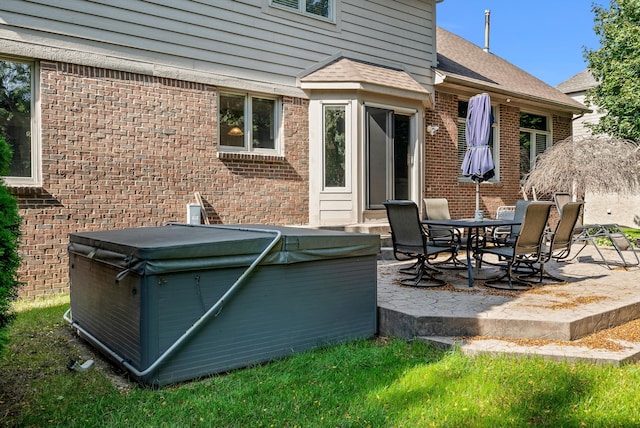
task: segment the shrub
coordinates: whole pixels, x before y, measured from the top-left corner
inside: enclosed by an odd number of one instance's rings
[[[18,251],[21,219],[18,212],[17,200],[10,193],[4,182],[0,178],[0,329],[5,328],[15,315],[12,310],[12,303],[17,297],[20,284],[17,273],[20,263],[20,258]],[[9,174],[9,168],[12,152],[9,146],[0,134],[0,176],[5,176]]]

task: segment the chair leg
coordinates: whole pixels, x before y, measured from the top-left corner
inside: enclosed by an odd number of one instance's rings
[[[545,268],[545,264],[541,262],[540,271],[540,283],[542,283],[544,278],[551,280],[551,282],[558,283],[565,283],[568,281],[567,280],[553,275],[546,270]]]
[[[414,277],[418,273],[420,266],[420,259],[418,258],[415,263],[408,267],[400,269],[399,270],[400,273],[405,274],[414,275]]]
[[[436,266],[440,269],[450,269],[454,270],[461,269],[467,269],[466,263],[462,262],[458,257],[458,252],[456,251],[450,255],[446,260],[440,261],[436,263],[427,261],[427,265],[437,272],[439,271],[434,267]],[[434,261],[437,257],[437,255],[433,257]],[[447,264],[452,264],[451,266],[447,266]]]
[[[532,264],[531,268],[531,272],[523,275],[516,275],[522,282],[529,283],[538,284],[542,285],[552,283],[566,283],[567,281],[559,277],[553,275],[546,270],[545,266],[546,262],[540,262],[540,266],[539,269],[535,269]],[[535,276],[535,280],[528,280],[522,278],[534,278]],[[545,283],[544,279],[548,279],[550,281]]]
[[[433,272],[432,274],[435,275],[442,274],[442,272],[433,266],[434,265],[429,264],[427,258],[422,264],[419,258],[415,263],[408,267],[399,269],[399,273],[408,275],[417,276],[422,268],[425,268]]]
[[[426,264],[428,268],[436,273],[436,274],[441,273],[439,269],[448,270],[461,270],[467,268],[466,263],[461,262],[455,255],[441,262],[431,262],[427,260]]]
[[[400,280],[400,283],[403,285],[415,287],[435,287],[445,285],[446,283],[445,281],[434,277],[431,273],[426,263],[426,259],[423,255],[419,259],[420,266],[418,268],[416,276],[412,278],[408,278]]]
[[[505,271],[503,275],[495,279],[490,280],[484,282],[485,286],[498,289],[513,291],[518,291],[527,290],[531,288],[531,284],[530,283],[519,278],[518,276],[514,275],[514,267],[518,262],[512,262],[507,265],[503,267]],[[506,284],[504,283],[506,278]]]

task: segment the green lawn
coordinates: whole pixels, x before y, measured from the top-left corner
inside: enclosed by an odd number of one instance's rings
[[[158,389],[123,383],[108,366],[100,364],[86,372],[72,372],[67,367],[68,360],[81,358],[83,352],[61,317],[68,306],[68,296],[48,300],[37,306],[21,305],[16,321],[8,332],[8,343],[0,360],[0,426],[121,427],[459,427],[463,426],[510,427],[516,426],[611,427],[640,426],[640,372],[638,364],[621,367],[550,362],[538,358],[468,357],[456,352],[441,352],[423,343],[380,338],[316,350],[260,366]]]
[[[633,247],[637,248],[636,239],[640,238],[640,231],[639,229],[624,227],[620,227],[620,229],[626,236],[628,240],[629,240]],[[606,237],[595,238],[596,243],[600,246],[611,246],[613,245],[610,239]]]
[[[621,229],[629,239],[634,244],[636,239],[640,238],[640,229],[631,228],[625,227],[621,227]]]

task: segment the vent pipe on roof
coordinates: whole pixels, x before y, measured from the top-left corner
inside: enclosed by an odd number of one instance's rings
[[[485,9],[485,20],[484,41],[484,46],[483,50],[486,52],[489,52],[490,27],[490,15],[491,11],[487,9],[486,11]]]

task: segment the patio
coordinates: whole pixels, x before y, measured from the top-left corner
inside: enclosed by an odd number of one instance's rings
[[[600,363],[620,364],[640,360],[640,337],[633,334],[620,339],[606,333],[613,327],[620,326],[640,318],[640,268],[616,266],[617,255],[614,250],[602,250],[613,269],[607,269],[592,246],[587,246],[576,261],[547,264],[549,272],[566,279],[566,283],[537,286],[527,291],[504,291],[487,288],[479,279],[470,290],[466,278],[459,276],[460,271],[445,270],[443,276],[449,285],[432,288],[415,288],[402,286],[396,281],[402,276],[396,271],[409,263],[390,260],[384,249],[378,264],[378,325],[380,335],[391,335],[408,339],[417,338],[430,341],[442,347],[459,346],[462,352],[472,354],[487,352],[530,355],[535,354],[555,359],[584,360]],[[600,332],[597,341],[590,335]]]

